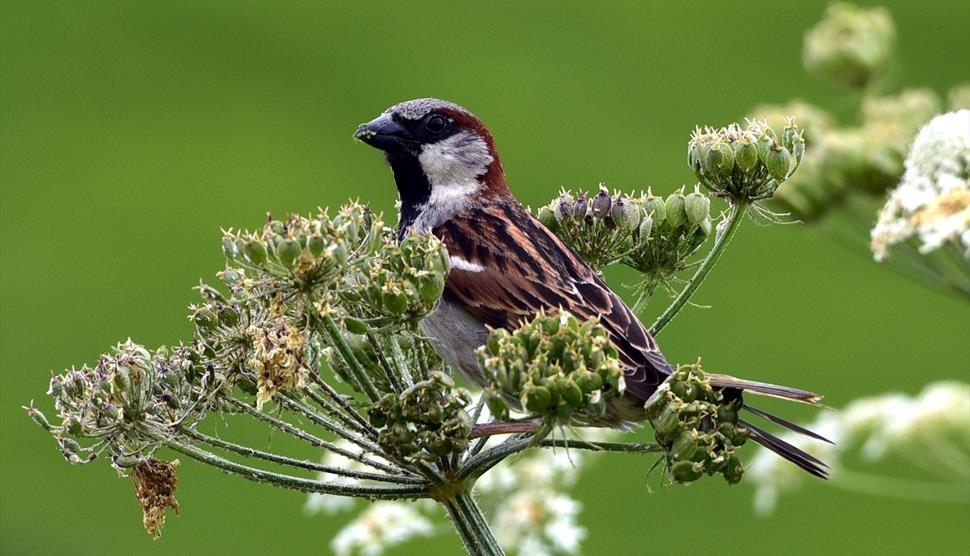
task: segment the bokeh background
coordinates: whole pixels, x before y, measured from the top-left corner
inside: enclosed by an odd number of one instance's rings
[[[395,190],[378,153],[349,139],[354,128],[396,101],[424,95],[453,99],[478,113],[495,134],[512,187],[526,204],[544,204],[560,186],[673,189],[692,179],[684,161],[687,137],[694,124],[725,124],[760,103],[806,98],[847,117],[857,99],[806,76],[800,64],[801,33],[821,17],[825,1],[643,2],[266,2],[231,0],[145,2],[4,0],[0,14],[0,188],[0,311],[0,552],[7,554],[324,554],[345,517],[303,516],[304,496],[249,483],[187,461],[180,469],[181,518],[170,517],[162,538],[154,543],[143,531],[131,487],[103,463],[72,468],[19,407],[35,397],[43,407],[49,371],[88,361],[128,335],[150,346],[190,337],[186,306],[196,298],[191,286],[221,269],[220,226],[256,226],[267,210],[279,215],[358,198],[391,212]],[[702,354],[707,367],[816,389],[835,407],[857,397],[892,390],[915,393],[928,381],[970,376],[970,313],[966,304],[903,280],[804,226],[745,227],[695,299],[714,308],[686,310],[661,336],[667,357],[687,362]],[[751,486],[729,487],[717,480],[647,493],[647,459],[620,455],[602,459],[585,471],[576,493],[585,505],[586,552],[636,554],[715,550],[719,553],[969,553],[970,506],[907,501],[845,492],[815,482],[781,501],[780,509],[766,520],[753,515]],[[892,80],[902,85],[925,85],[940,92],[970,77],[970,2],[886,1],[898,28],[899,63]],[[453,554],[460,550],[456,539],[446,536],[407,545],[393,553]],[[634,276],[614,272],[613,284],[632,283]]]

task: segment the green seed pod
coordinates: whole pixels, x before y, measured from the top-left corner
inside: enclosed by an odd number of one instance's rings
[[[671,382],[670,387],[671,391],[680,399],[685,402],[691,402],[695,400],[699,392],[696,386],[686,381],[678,381],[680,380]]]
[[[771,176],[776,180],[780,182],[786,179],[789,173],[791,158],[788,150],[784,147],[772,148],[768,153],[765,164]]]
[[[342,266],[346,264],[348,259],[348,251],[346,243],[341,240],[335,247],[333,251],[334,260],[338,266]]]
[[[507,419],[509,414],[509,405],[501,395],[490,392],[486,397],[486,403],[491,414],[496,418],[500,420]]]
[[[796,165],[800,164],[803,158],[805,151],[805,141],[800,135],[795,141],[793,145],[792,151],[796,164]]]
[[[554,209],[554,214],[557,220],[561,222],[563,220],[571,217],[573,213],[573,208],[575,201],[572,195],[564,192],[560,195],[555,204]]]
[[[745,136],[736,146],[735,151],[735,164],[745,173],[751,172],[758,165],[758,147]]]
[[[445,285],[445,278],[442,273],[432,272],[425,272],[419,276],[419,288],[421,299],[424,303],[430,305],[436,303],[440,298],[443,293]]]
[[[599,390],[603,387],[603,379],[596,373],[584,370],[573,374],[571,378],[582,391],[583,393],[588,394],[594,391]]]
[[[567,404],[575,408],[581,406],[583,399],[583,391],[574,381],[567,379],[558,381],[558,388],[560,396],[565,402]],[[589,372],[587,371],[579,371],[582,372]]]
[[[763,163],[767,164],[768,152],[776,145],[773,139],[768,133],[763,133],[757,138],[756,144],[759,160]]]
[[[356,318],[347,316],[343,320],[344,327],[352,334],[362,335],[367,333],[368,329],[367,325],[362,321]]]
[[[699,224],[709,217],[710,211],[710,197],[701,193],[697,191],[688,194],[685,198],[685,210],[688,222],[695,225]]]
[[[244,254],[251,264],[258,266],[262,265],[265,262],[267,255],[265,247],[259,239],[254,238],[246,242],[244,248]]]
[[[604,219],[610,214],[612,207],[612,199],[606,188],[601,185],[598,193],[593,199],[591,203],[591,211],[594,217],[600,219]]]
[[[222,239],[222,249],[225,257],[229,259],[235,259],[238,255],[235,242],[232,238],[226,238]]]
[[[733,150],[728,143],[715,143],[706,154],[704,161],[704,167],[709,176],[725,178],[729,176],[733,170],[734,166],[734,155]]]
[[[395,315],[402,315],[407,311],[408,305],[408,299],[406,293],[396,289],[394,290],[384,290],[381,294],[382,304],[385,310]]]
[[[687,218],[685,210],[685,198],[683,194],[679,193],[673,193],[667,197],[665,204],[666,217],[666,221],[670,228],[676,229],[686,222]]]
[[[713,230],[713,226],[712,221],[709,217],[699,224],[698,228],[700,232],[705,238],[710,235]]]
[[[307,246],[308,250],[313,257],[318,258],[323,254],[326,244],[324,238],[319,234],[315,234],[310,236],[307,242]]]
[[[644,214],[652,217],[655,222],[662,223],[666,217],[666,206],[663,198],[651,195],[644,200],[643,204]]]
[[[795,142],[799,136],[797,128],[793,125],[789,124],[783,130],[781,140],[783,146],[790,151],[792,151]]]
[[[639,236],[641,241],[645,240],[650,238],[652,230],[653,224],[653,219],[648,215],[641,220],[639,228]]]
[[[555,230],[557,227],[557,223],[555,209],[548,205],[540,208],[537,217],[542,224],[551,230]]]
[[[552,406],[553,396],[549,389],[543,386],[538,386],[528,385],[523,389],[521,403],[529,411],[537,413],[544,412]]]
[[[213,331],[218,325],[218,320],[214,312],[206,307],[200,307],[193,313],[192,318],[193,322],[201,329]]]
[[[673,443],[669,451],[670,455],[676,460],[681,461],[691,461],[699,450],[699,446],[693,436],[690,432],[686,432],[678,437]]]
[[[277,241],[276,246],[276,256],[280,263],[287,269],[293,269],[301,250],[299,243],[293,239],[282,239]]]
[[[678,413],[670,403],[660,413],[658,417],[652,422],[656,433],[667,438],[671,438],[677,435],[682,429]]]
[[[745,470],[742,462],[737,456],[732,455],[723,465],[720,471],[728,484],[737,484],[742,478]]]
[[[578,196],[573,206],[572,216],[575,220],[580,221],[584,220],[588,212],[589,204],[587,196],[585,192],[581,192]]]
[[[689,144],[688,149],[688,166],[696,173],[701,171],[703,163],[703,159],[701,145],[696,140],[692,140]]]
[[[221,308],[218,315],[220,323],[228,327],[233,327],[239,322],[239,315],[233,307],[226,306]]]
[[[692,482],[700,478],[703,474],[703,464],[687,461],[679,461],[670,466],[670,475],[673,480],[680,483],[687,483]]]
[[[638,207],[628,200],[619,195],[612,201],[611,216],[614,222],[620,230],[627,231],[635,230],[640,222],[640,211]]]

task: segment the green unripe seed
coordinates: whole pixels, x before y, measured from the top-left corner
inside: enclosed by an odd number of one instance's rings
[[[735,153],[735,164],[744,172],[750,172],[758,165],[758,149],[755,144],[747,140],[743,140],[736,146]]]
[[[267,255],[264,244],[259,239],[252,239],[254,240],[247,241],[244,247],[244,252],[246,257],[250,263],[257,266],[261,265],[265,262]]]
[[[696,191],[685,196],[685,210],[688,222],[692,224],[697,225],[707,219],[710,213],[710,198],[702,193]]]
[[[319,234],[315,234],[310,236],[307,242],[307,247],[310,253],[313,257],[318,258],[323,254],[326,243],[323,237]]]
[[[543,412],[550,408],[552,404],[552,395],[548,388],[541,386],[528,386],[523,390],[522,397],[522,405],[529,411],[538,413]]]
[[[298,242],[293,239],[282,239],[276,243],[276,254],[279,261],[285,268],[292,269],[295,265],[295,263],[299,256],[301,248]]]
[[[784,147],[779,147],[776,149],[771,149],[768,153],[765,163],[770,175],[776,180],[780,182],[787,178],[789,173],[791,158],[788,150]]]
[[[665,204],[666,222],[672,229],[676,229],[685,223],[687,219],[685,208],[685,198],[683,194],[679,193],[673,193],[667,197]]]
[[[662,223],[666,218],[666,205],[663,198],[655,196],[650,196],[644,200],[643,207],[645,215],[652,217],[654,221]]]

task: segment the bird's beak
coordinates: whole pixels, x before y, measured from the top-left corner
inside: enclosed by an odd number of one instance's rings
[[[397,122],[388,114],[384,114],[367,123],[359,126],[353,137],[376,148],[389,152],[405,150],[414,145],[415,141],[406,128]]]

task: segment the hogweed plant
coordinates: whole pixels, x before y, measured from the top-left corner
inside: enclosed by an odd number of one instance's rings
[[[73,368],[52,377],[48,391],[58,418],[51,420],[31,403],[28,414],[53,436],[62,455],[75,465],[105,459],[119,473],[132,477],[148,533],[158,537],[168,509],[176,511],[176,463],[162,458],[170,453],[255,482],[309,493],[308,510],[332,512],[355,508],[363,510],[332,542],[334,552],[375,554],[408,538],[436,534],[437,507],[444,509],[470,555],[503,554],[503,548],[523,554],[576,553],[585,532],[576,520],[581,505],[562,491],[573,482],[584,453],[656,454],[667,483],[690,483],[706,475],[720,475],[733,485],[746,471],[736,451],[752,433],[738,419],[739,402],[711,386],[698,362],[680,366],[644,407],[657,440],[653,443],[621,441],[620,432],[580,428],[593,423],[626,387],[619,357],[598,320],[582,321],[565,312],[543,314],[513,330],[495,329],[477,353],[488,385],[474,393],[456,383],[418,326],[441,298],[450,264],[444,244],[432,235],[412,234],[403,239],[365,206],[351,202],[337,211],[272,219],[256,231],[226,230],[221,244],[227,263],[216,284],[199,283],[200,301],[189,308],[195,336],[185,343],[150,350],[129,340],[118,344],[91,366]],[[746,215],[778,219],[762,205],[801,163],[805,148],[802,131],[790,120],[777,132],[760,120],[746,125],[698,129],[689,142],[688,162],[700,183],[667,195],[610,193],[604,186],[593,194],[563,192],[537,216],[597,269],[621,263],[643,276],[637,292],[643,306],[660,286],[676,295],[650,329],[656,335],[683,308],[716,263]],[[230,417],[245,419],[324,453],[319,462],[242,443],[214,431],[214,425]],[[711,199],[724,199],[727,212],[714,216]],[[487,521],[480,501],[494,513]]]
[[[752,113],[778,127],[786,114],[798,114],[809,146],[806,166],[778,190],[771,205],[825,231],[854,252],[878,262],[903,275],[965,300],[970,299],[970,179],[967,160],[970,156],[970,126],[965,122],[970,104],[970,82],[952,87],[944,103],[931,89],[910,87],[894,94],[884,91],[895,60],[895,28],[886,8],[862,8],[840,3],[831,5],[820,22],[805,33],[803,51],[804,68],[812,75],[848,88],[858,103],[857,122],[843,126],[826,110],[803,101],[757,107]]]

